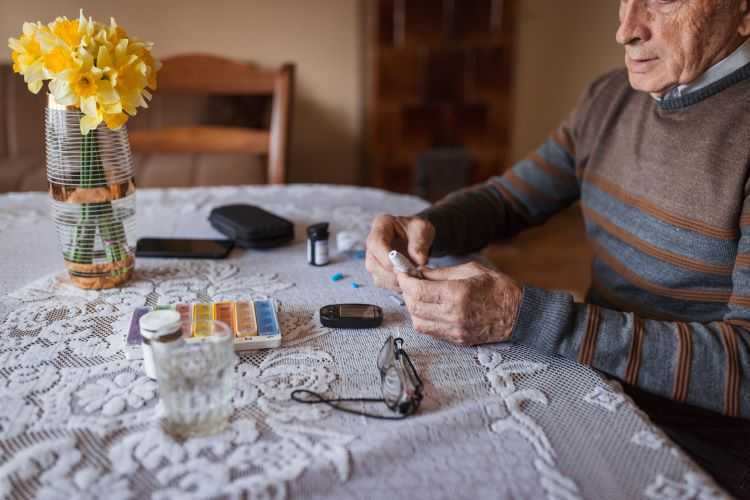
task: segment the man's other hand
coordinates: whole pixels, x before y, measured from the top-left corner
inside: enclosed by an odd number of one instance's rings
[[[439,269],[422,269],[425,279],[420,280],[403,273],[397,273],[397,279],[416,330],[436,338],[463,345],[471,345],[507,341],[511,335],[521,302],[522,290],[514,281],[505,275],[472,262],[458,266]]]
[[[424,219],[417,217],[406,217],[386,215],[379,215],[374,220],[366,244],[366,257],[365,266],[372,276],[375,286],[400,291],[396,276],[387,254],[392,250],[396,250],[407,256],[419,268],[427,263],[430,248],[435,236],[435,228],[431,223]]]

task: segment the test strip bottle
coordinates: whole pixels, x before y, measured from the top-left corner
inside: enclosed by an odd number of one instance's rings
[[[327,265],[329,262],[329,238],[328,223],[324,222],[311,225],[307,228],[308,242],[307,248],[308,250],[308,262],[310,265],[319,266]]]

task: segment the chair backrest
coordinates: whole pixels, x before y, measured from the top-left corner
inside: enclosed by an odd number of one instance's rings
[[[289,149],[294,78],[294,65],[288,63],[274,71],[260,70],[249,64],[213,55],[199,54],[185,54],[164,59],[158,78],[158,93],[195,94],[229,96],[272,95],[270,127],[266,130],[235,126],[213,125],[175,126],[143,130],[135,130],[130,133],[131,145],[135,153],[246,153],[252,155],[268,155],[267,180],[269,184],[282,184],[286,182]]]

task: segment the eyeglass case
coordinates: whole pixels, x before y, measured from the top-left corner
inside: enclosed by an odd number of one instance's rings
[[[209,221],[213,227],[234,241],[237,246],[244,248],[253,248],[260,249],[278,247],[294,239],[294,224],[286,219],[271,213],[257,206],[246,204],[234,204],[214,208],[209,215]]]

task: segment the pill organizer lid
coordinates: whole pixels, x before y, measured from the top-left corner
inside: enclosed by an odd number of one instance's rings
[[[159,310],[152,311],[142,316],[139,321],[141,335],[145,338],[153,340],[161,335],[173,333],[181,328],[181,318],[179,313],[174,310]]]

